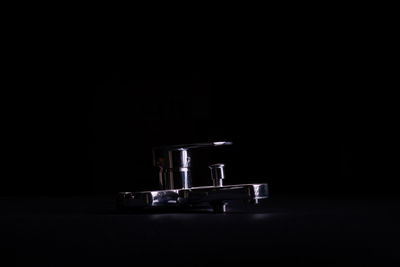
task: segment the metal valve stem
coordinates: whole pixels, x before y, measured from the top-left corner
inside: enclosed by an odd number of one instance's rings
[[[225,178],[224,169],[224,164],[212,164],[214,165],[210,165],[209,167],[211,171],[211,177],[213,181],[213,185],[217,187],[218,186],[223,186],[223,179]]]

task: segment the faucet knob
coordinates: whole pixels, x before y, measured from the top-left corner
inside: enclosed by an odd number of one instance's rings
[[[213,181],[213,185],[216,186],[223,186],[223,180],[225,177],[224,170],[224,166],[226,165],[219,163],[215,164],[213,164],[209,166],[209,167],[211,171],[211,177]]]

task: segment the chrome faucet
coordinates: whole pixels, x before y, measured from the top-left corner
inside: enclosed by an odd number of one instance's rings
[[[159,187],[157,191],[127,192],[119,192],[117,200],[117,204],[119,209],[144,208],[176,207],[195,208],[202,207],[206,204],[216,212],[227,212],[229,201],[236,200],[243,200],[249,203],[257,204],[260,199],[268,198],[268,185],[264,183],[262,184],[248,184],[224,185],[225,174],[224,169],[225,165],[221,163],[209,165],[211,173],[212,186],[193,186],[192,181],[192,161],[191,150],[199,148],[232,145],[232,142],[225,142],[200,143],[159,147],[153,148],[153,165],[157,168]]]
[[[213,142],[211,143],[200,143],[153,148],[153,165],[158,168],[160,189],[164,190],[169,189],[187,189],[192,187],[191,165],[192,166],[191,150],[197,148],[220,146],[228,145],[232,145],[232,142]]]

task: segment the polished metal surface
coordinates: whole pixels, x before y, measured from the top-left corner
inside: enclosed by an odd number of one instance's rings
[[[268,198],[268,184],[239,184],[237,185],[214,186],[194,187],[189,189],[169,190],[135,192],[123,192],[119,193],[118,204],[119,202],[120,207],[140,207],[144,208],[174,206],[187,206],[199,204],[209,204],[211,208],[217,209],[219,208],[218,204],[223,204],[223,208],[222,212],[226,211],[226,201],[233,200],[244,200],[255,205],[258,201],[258,200]]]
[[[122,209],[129,209],[133,208],[146,209],[173,207],[193,208],[202,207],[207,207],[217,212],[227,212],[230,202],[234,200],[240,200],[252,204],[257,204],[260,199],[268,198],[268,184],[246,184],[224,185],[225,173],[224,169],[225,165],[222,163],[213,164],[209,166],[211,173],[212,186],[193,186],[191,170],[192,162],[191,149],[198,148],[232,145],[232,142],[221,142],[200,143],[159,147],[153,149],[153,164],[157,169],[159,184],[159,190],[144,191],[138,192],[119,192],[117,202],[118,207]]]
[[[192,181],[191,168],[192,164],[191,149],[200,148],[232,145],[232,142],[220,141],[222,142],[199,143],[179,145],[158,147],[153,149],[153,164],[158,170],[158,177],[160,188],[161,190],[174,189],[187,189],[192,187]]]
[[[209,167],[211,171],[211,176],[213,183],[214,186],[223,186],[223,179],[225,178],[224,167],[226,165],[222,164],[218,163],[219,164],[214,164],[209,166]]]

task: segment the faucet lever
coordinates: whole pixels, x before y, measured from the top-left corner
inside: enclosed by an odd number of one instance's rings
[[[191,156],[191,149],[195,148],[210,147],[228,145],[232,145],[232,142],[224,141],[220,142],[198,143],[159,147],[153,148],[153,166],[158,167],[159,181],[161,189],[187,189],[192,187],[191,178],[191,165],[192,161]]]

